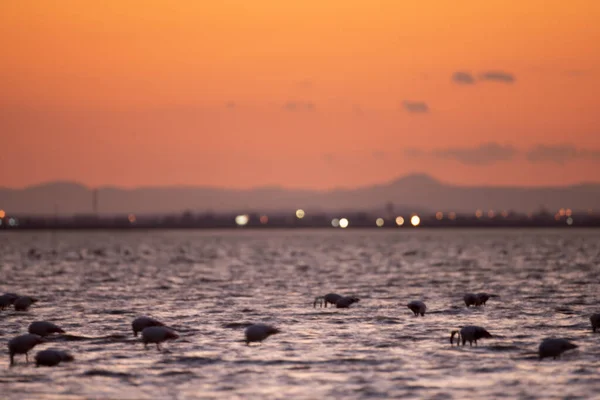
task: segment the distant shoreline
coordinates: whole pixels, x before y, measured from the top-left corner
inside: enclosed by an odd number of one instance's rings
[[[233,229],[242,230],[307,229],[335,229],[339,230],[368,229],[445,229],[484,228],[488,229],[515,228],[600,228],[600,214],[595,213],[555,214],[544,213],[531,215],[513,214],[486,216],[481,216],[454,214],[450,216],[441,214],[411,215],[392,217],[379,217],[375,214],[354,212],[341,215],[319,214],[299,218],[292,215],[265,215],[257,214],[229,215],[195,215],[191,214],[173,215],[139,216],[132,215],[102,216],[87,215],[67,217],[6,216],[0,220],[0,231],[47,230],[180,230],[197,230]]]

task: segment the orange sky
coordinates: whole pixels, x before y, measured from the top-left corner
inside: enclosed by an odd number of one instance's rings
[[[1,2],[0,16],[0,186],[19,187],[50,180],[75,180],[86,184],[131,186],[180,184],[243,187],[277,184],[292,187],[351,187],[381,182],[412,172],[424,172],[442,180],[459,184],[547,185],[600,180],[600,2],[588,0],[562,1],[541,0],[515,1],[290,0],[142,1],[21,0]],[[464,71],[473,83],[461,84],[452,79],[454,73]],[[417,103],[412,112],[403,103]]]

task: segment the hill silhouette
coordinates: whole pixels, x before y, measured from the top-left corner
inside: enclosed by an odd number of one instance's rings
[[[453,211],[458,212],[472,212],[476,209],[511,210],[521,212],[539,210],[541,206],[553,211],[563,207],[577,210],[600,209],[600,184],[579,184],[561,187],[511,187],[457,186],[444,183],[424,174],[412,174],[386,183],[351,189],[335,189],[326,191],[289,189],[278,187],[260,187],[252,189],[231,189],[212,187],[171,186],[128,189],[113,187],[98,187],[98,210],[100,214],[138,213],[142,214],[165,213],[178,213],[188,209],[194,212],[213,212],[286,211],[302,208],[313,211],[329,211],[362,210],[367,211],[384,210],[386,203],[393,203],[395,212]],[[74,182],[51,182],[20,189],[0,188],[0,208],[14,214],[51,215],[57,211],[62,215],[83,214],[92,212],[93,189]]]

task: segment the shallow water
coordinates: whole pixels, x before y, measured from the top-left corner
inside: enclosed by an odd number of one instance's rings
[[[0,394],[7,399],[38,398],[188,399],[203,398],[410,398],[456,399],[473,398],[592,398],[600,392],[600,333],[592,334],[588,315],[600,311],[600,231],[566,230],[419,230],[387,231],[364,230],[75,232],[25,232],[0,234],[0,291],[32,295],[41,299],[26,312],[0,311],[0,341],[3,347],[0,375]],[[77,360],[52,368],[36,368],[17,355],[17,365],[9,369],[6,343],[10,338],[26,332],[29,322],[46,319],[63,327],[69,335],[38,346],[30,353],[30,361],[38,350],[56,348],[72,351]],[[180,334],[181,339],[163,344],[163,351],[145,347],[132,333],[130,323],[138,315],[149,315],[164,321]],[[449,331],[469,323],[485,327],[496,337],[480,341],[478,347],[450,347]],[[581,347],[555,360],[538,361],[535,354],[542,337],[568,337]],[[249,348],[242,342],[244,326],[252,322],[272,323],[285,331]],[[348,309],[313,308],[314,297],[330,292],[356,295],[362,300]],[[496,294],[484,307],[467,309],[462,301],[463,293],[480,291]],[[429,308],[427,316],[415,318],[405,304],[414,299],[423,299]]]

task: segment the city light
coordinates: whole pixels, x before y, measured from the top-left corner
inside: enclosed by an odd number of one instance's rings
[[[402,226],[403,225],[405,221],[403,217],[402,216],[398,216],[395,220],[397,225],[400,226]]]
[[[377,218],[376,221],[376,226],[378,227],[382,227],[384,224],[384,219],[382,218]]]
[[[573,219],[572,217],[568,217],[566,221],[566,222],[568,225],[572,225],[573,223]]]
[[[489,210],[487,216],[488,214],[488,218],[490,218],[490,219],[495,217],[495,211],[493,210]]]
[[[566,209],[566,212],[565,213],[567,217],[573,216],[572,215],[572,210],[570,209]]]
[[[129,222],[132,224],[136,222],[136,216],[133,214],[129,214],[128,217]]]
[[[504,210],[501,213],[501,214],[503,218],[507,218],[509,214],[508,211]]]
[[[565,216],[566,212],[567,211],[563,208],[562,207],[559,211],[559,215],[561,216]]]
[[[415,227],[419,225],[420,223],[420,217],[417,215],[413,215],[411,218],[411,224]]]
[[[343,218],[339,220],[339,226],[342,228],[347,228],[349,225],[349,220],[345,218]]]
[[[448,216],[449,219],[451,220],[455,220],[456,218],[456,213],[454,212],[450,212]]]
[[[244,226],[249,222],[249,218],[248,215],[239,215],[235,217],[235,221],[238,226]]]
[[[340,220],[338,218],[334,218],[333,220],[332,218],[331,225],[335,228],[336,228],[340,226]]]
[[[442,220],[444,215],[443,212],[439,211],[436,214],[436,219],[438,220]]]
[[[483,215],[483,211],[479,209],[477,209],[475,213],[475,215],[477,218],[481,218]]]
[[[269,219],[267,215],[262,215],[260,218],[260,223],[263,224],[267,224]]]
[[[298,209],[296,212],[296,216],[299,220],[300,219],[304,218],[305,214],[305,211],[301,209]]]
[[[13,227],[18,225],[18,220],[15,218],[10,218],[8,224],[9,222],[9,226]]]
[[[0,219],[4,218],[6,216],[6,212],[4,210],[0,209]]]

